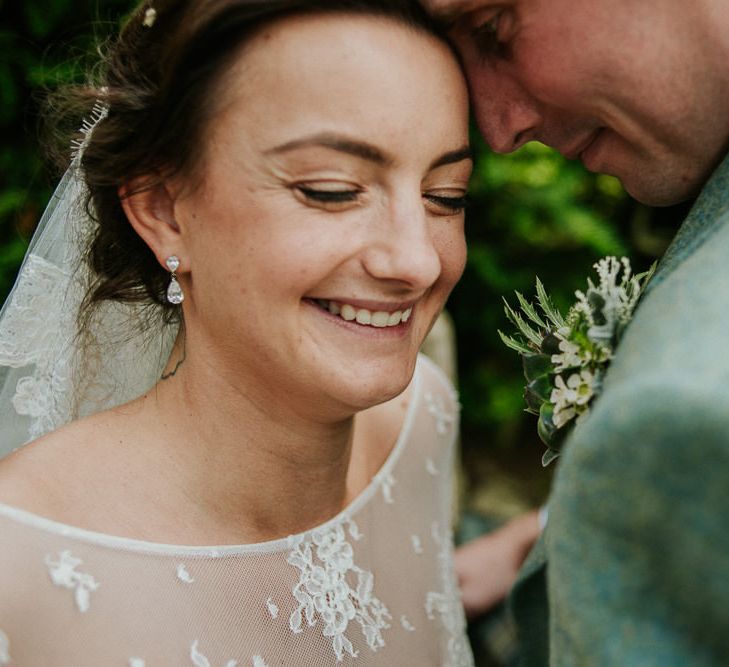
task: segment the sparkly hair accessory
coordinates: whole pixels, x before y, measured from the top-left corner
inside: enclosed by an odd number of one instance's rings
[[[71,142],[72,146],[71,167],[79,167],[83,155],[91,140],[91,136],[96,126],[104,120],[108,116],[109,108],[107,104],[97,100],[92,109],[89,118],[83,120],[82,126],[79,131],[82,137]],[[106,93],[108,89],[104,88],[101,92]]]
[[[146,11],[144,15],[143,22],[143,26],[147,28],[151,28],[155,24],[157,17],[157,13],[156,9],[150,7]]]

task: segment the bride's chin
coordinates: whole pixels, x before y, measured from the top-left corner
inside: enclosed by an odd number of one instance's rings
[[[358,411],[368,409],[387,402],[395,398],[404,392],[408,387],[412,380],[414,369],[400,374],[396,377],[389,377],[379,378],[379,382],[372,384],[368,391],[359,391],[359,395],[356,399],[356,408]]]

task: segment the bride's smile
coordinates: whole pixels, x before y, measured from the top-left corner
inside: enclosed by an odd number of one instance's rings
[[[350,300],[347,304],[336,300],[317,299],[313,301],[324,310],[348,322],[355,322],[360,325],[378,328],[392,328],[409,321],[414,307],[413,302],[393,304],[372,304],[368,302]]]

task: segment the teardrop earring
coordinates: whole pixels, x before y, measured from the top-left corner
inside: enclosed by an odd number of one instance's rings
[[[180,259],[174,255],[167,258],[165,263],[171,274],[171,277],[166,296],[168,302],[174,305],[180,305],[184,300],[184,294],[177,279],[176,272],[180,265]]]

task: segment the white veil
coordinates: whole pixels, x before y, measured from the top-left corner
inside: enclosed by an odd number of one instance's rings
[[[58,185],[32,239],[14,286],[0,313],[0,458],[19,446],[37,438],[75,419],[125,402],[144,392],[158,380],[165,365],[177,332],[177,326],[169,326],[149,327],[148,306],[107,302],[98,308],[82,332],[78,327],[80,308],[92,280],[91,270],[84,258],[96,225],[87,211],[87,190],[81,165],[81,157],[95,126],[107,116],[107,107],[98,104],[82,128],[83,140],[77,144],[74,159]]]

